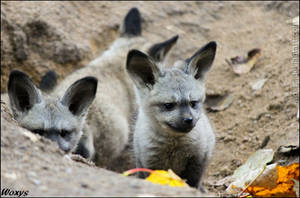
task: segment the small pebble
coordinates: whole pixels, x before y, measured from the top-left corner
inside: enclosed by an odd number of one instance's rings
[[[81,183],[81,187],[84,188],[88,188],[89,186],[87,184],[83,183]]]
[[[41,191],[48,191],[48,187],[43,185],[44,186],[41,186],[39,187]]]
[[[15,173],[4,173],[4,176],[7,178],[14,180],[18,177],[17,176]]]
[[[244,137],[242,141],[243,143],[251,141],[250,140],[250,138],[246,137]]]
[[[39,185],[40,183],[40,181],[36,179],[31,179],[31,180],[35,185]]]
[[[26,174],[30,177],[37,177],[37,174],[34,172],[30,171]]]
[[[65,172],[66,170],[66,173],[70,174],[72,171],[72,169],[70,168],[66,168]]]

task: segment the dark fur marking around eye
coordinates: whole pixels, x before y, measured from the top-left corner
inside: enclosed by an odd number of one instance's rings
[[[192,108],[196,109],[197,108],[199,103],[200,103],[200,100],[196,100],[198,101],[190,101],[189,103]]]
[[[67,130],[61,130],[60,133],[59,133],[62,138],[67,138],[71,133],[71,131]]]
[[[37,134],[41,135],[41,136],[45,134],[45,130],[41,129],[34,129],[36,130],[32,130],[32,132]]]
[[[163,106],[164,110],[171,111],[175,108],[176,104],[177,103],[165,103],[161,106]]]

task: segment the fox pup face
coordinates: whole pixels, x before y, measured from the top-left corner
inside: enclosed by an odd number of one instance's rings
[[[216,42],[210,42],[199,50],[190,58],[184,61],[179,61],[172,67],[168,69],[159,67],[152,58],[141,52],[136,50],[133,50],[129,52],[127,60],[127,70],[136,85],[137,91],[140,98],[141,107],[154,124],[164,131],[182,134],[190,132],[194,127],[200,118],[203,111],[202,105],[205,99],[205,74],[210,69],[214,59],[216,50]]]
[[[39,90],[25,73],[15,70],[10,73],[8,85],[8,93],[14,117],[22,127],[26,128],[32,132],[37,133],[58,143],[59,147],[66,152],[72,151],[76,146],[82,134],[82,126],[89,107],[93,100],[94,99],[97,87],[97,79],[93,77],[87,77],[79,80],[72,84],[61,99],[60,98],[44,94]]]
[[[189,75],[180,70],[166,70],[165,76],[158,79],[153,88],[149,94],[149,100],[145,101],[149,109],[151,108],[151,116],[160,126],[166,130],[169,130],[181,133],[185,133],[191,131],[197,122],[201,113],[202,107],[202,103],[205,95],[203,87],[195,82],[196,80]]]

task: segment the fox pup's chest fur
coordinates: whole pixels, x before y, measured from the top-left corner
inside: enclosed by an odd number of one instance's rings
[[[154,169],[171,169],[179,175],[185,168],[187,163],[190,158],[197,154],[196,152],[196,145],[191,144],[191,137],[184,136],[186,137],[159,137],[155,140],[148,146],[147,145],[149,154],[145,162],[150,167]]]

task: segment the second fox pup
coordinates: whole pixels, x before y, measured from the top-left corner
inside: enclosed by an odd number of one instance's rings
[[[8,95],[13,115],[21,126],[35,133],[37,133],[50,139],[58,144],[60,148],[66,152],[71,152],[75,150],[82,134],[82,130],[89,107],[94,100],[97,88],[98,80],[91,76],[80,79],[67,87],[66,91],[59,95],[52,93],[48,93],[55,85],[56,77],[54,72],[50,72],[45,75],[40,85],[40,89],[34,84],[27,74],[17,70],[13,70],[10,74],[8,84]],[[8,102],[7,94],[4,95],[4,101]]]
[[[190,58],[184,61],[177,61],[173,67],[169,68],[163,68],[156,64],[151,57],[137,50],[132,50],[128,53],[127,62],[127,70],[135,85],[137,98],[139,105],[138,115],[134,132],[134,151],[136,159],[136,166],[145,168],[156,169],[171,169],[182,178],[187,180],[187,182],[190,186],[199,188],[203,193],[205,190],[202,186],[201,181],[205,168],[214,148],[215,138],[212,128],[203,108],[203,103],[205,99],[205,76],[212,66],[216,51],[216,42],[210,42],[199,50]],[[141,174],[140,177],[146,177]]]

